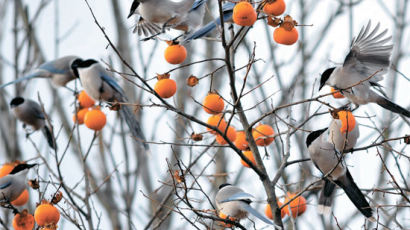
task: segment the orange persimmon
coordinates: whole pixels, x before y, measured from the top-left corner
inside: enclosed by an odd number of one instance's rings
[[[89,96],[83,89],[78,95],[78,99],[79,103],[82,108],[88,108],[94,105],[95,103],[95,101],[90,97]]]
[[[38,205],[34,213],[34,218],[36,222],[39,226],[53,225],[57,224],[60,218],[60,215],[59,210],[47,201],[43,200],[39,206]]]
[[[297,29],[293,27],[292,29],[288,30],[283,27],[279,27],[274,30],[273,38],[274,37],[275,42],[280,43],[278,44],[290,45],[294,44],[298,39],[298,33]]]
[[[337,99],[341,98],[345,98],[344,97],[340,92],[335,92],[336,90],[332,87],[330,87],[330,91],[331,91],[333,97]]]
[[[254,157],[252,151],[243,151],[243,153],[247,159],[249,159],[255,166],[256,164],[256,162]],[[246,167],[249,168],[251,167],[245,162],[245,161],[241,159],[241,164]]]
[[[265,214],[268,218],[273,220],[273,216],[270,205],[268,203],[265,208]],[[285,214],[286,216],[285,206],[281,211],[281,218],[284,218]],[[283,205],[278,199],[277,204],[279,208]]]
[[[258,126],[253,130],[252,135],[255,141],[258,146],[266,146],[272,143],[274,139],[273,134],[274,136],[274,131],[272,127],[268,125],[262,124]]]
[[[89,108],[88,107],[84,107],[86,108],[79,109],[77,113],[78,114],[74,114],[72,120],[73,118],[73,122],[76,122],[78,117],[78,124],[83,124],[84,122],[85,115],[89,110]]]
[[[12,221],[12,225],[14,229],[15,230],[32,230],[34,227],[34,219],[33,215],[30,214],[27,209],[25,209],[19,213],[17,213],[14,217]]]
[[[228,216],[225,214],[221,212],[219,212],[219,217],[222,219],[228,219],[232,221],[236,221],[237,220],[233,217]],[[220,224],[224,226],[226,228],[231,228],[232,226],[232,224],[224,223],[226,222],[221,221]]]
[[[86,113],[84,119],[84,124],[90,129],[97,131],[101,130],[105,125],[106,123],[106,116],[100,109],[94,108]]]
[[[167,62],[171,64],[178,64],[182,63],[186,59],[187,53],[186,48],[183,46],[179,44],[171,44],[165,49],[164,56]]]
[[[18,198],[12,201],[11,204],[15,206],[22,206],[26,204],[28,202],[29,198],[29,193],[27,189],[25,189],[18,197]]]
[[[246,139],[246,135],[244,131],[237,131],[236,139],[234,143],[237,148],[241,150],[247,150],[249,148],[248,143]]]
[[[231,142],[234,142],[236,138],[236,129],[233,127],[231,126],[230,125],[226,131],[226,135]],[[221,135],[217,135],[216,138],[216,142],[222,145],[228,144],[227,143],[227,142]],[[223,132],[225,132],[225,130],[220,130]]]
[[[215,114],[217,115],[213,115],[208,118],[207,123],[209,125],[216,127],[223,132],[225,131],[227,124],[222,115],[220,114]],[[207,128],[207,131],[210,131],[210,133],[215,134],[216,132],[209,128]]]
[[[215,93],[209,93],[205,98],[203,101],[203,108],[205,111],[206,112],[210,114],[218,114],[222,112],[224,108],[224,102],[221,96]]]
[[[286,214],[293,217],[294,218],[301,215],[305,212],[307,207],[306,203],[306,199],[302,196],[299,196],[290,202],[287,206],[283,208],[285,210]],[[297,194],[289,193],[288,193],[285,199],[284,203],[286,203],[290,200],[294,198],[296,195]]]
[[[167,78],[169,79],[164,79],[158,80],[154,87],[154,91],[162,98],[169,98],[173,96],[176,92],[177,88],[176,82],[174,80]]]
[[[236,4],[233,10],[233,14],[232,17],[235,24],[242,26],[252,26],[255,22],[257,18],[257,14],[255,10],[252,5],[248,2],[243,1]]]
[[[340,130],[342,133],[351,132],[355,127],[356,123],[354,115],[350,111],[346,111],[342,110],[337,113],[338,115],[338,119],[341,121],[342,125],[340,129]]]
[[[5,163],[2,167],[1,169],[0,167],[0,178],[5,176],[7,175],[14,169],[15,165],[14,163]]]
[[[263,12],[266,14],[274,16],[278,16],[282,14],[285,10],[286,9],[286,5],[284,1],[285,0],[272,0],[274,1],[267,2],[263,8]]]

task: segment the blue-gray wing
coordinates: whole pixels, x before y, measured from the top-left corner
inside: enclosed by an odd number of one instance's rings
[[[254,198],[251,194],[244,192],[239,192],[237,193],[236,193],[228,198],[221,201],[221,203],[230,202],[230,201],[245,200],[249,200],[253,198]]]
[[[201,6],[207,2],[207,0],[197,0],[193,3],[192,7],[189,12],[194,11],[201,7]]]
[[[5,176],[7,177],[3,177],[1,181],[0,179],[0,189],[4,189],[10,186],[11,186],[12,182],[12,178]]]
[[[125,97],[125,94],[123,90],[120,86],[114,79],[114,78],[109,75],[106,71],[100,71],[100,76],[104,82],[105,82],[109,85],[116,91],[121,94],[122,97]]]
[[[65,56],[60,58],[59,58],[52,61],[46,62],[40,65],[37,69],[44,70],[54,74],[64,74],[68,73],[71,69],[71,65],[72,61],[78,58],[77,56]]]
[[[45,117],[42,110],[40,105],[36,102],[32,100],[28,99],[26,99],[26,100],[28,104],[27,108],[28,110],[27,112],[32,115],[39,119],[45,119]]]

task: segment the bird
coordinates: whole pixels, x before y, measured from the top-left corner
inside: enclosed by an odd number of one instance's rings
[[[128,18],[135,14],[141,15],[140,16],[139,20],[133,32],[138,32],[138,36],[143,34],[146,36],[150,34],[154,37],[164,32],[165,28],[171,28],[184,31],[185,32],[191,31],[201,24],[205,11],[205,4],[208,0],[185,0],[177,2],[169,0],[134,0],[131,6]]]
[[[42,64],[32,71],[27,75],[7,83],[0,86],[0,89],[5,87],[9,85],[15,84],[23,81],[35,78],[46,78],[50,79],[54,86],[59,87],[65,87],[67,83],[75,79],[76,78],[72,71],[71,66],[72,62],[79,57],[72,55],[68,56],[65,56]]]
[[[29,169],[37,165],[38,164],[30,164],[23,163],[16,165],[11,172],[7,175],[1,178],[0,179],[0,204],[9,203],[17,199],[25,189],[26,187],[26,177]]]
[[[394,103],[385,97],[375,92],[372,88],[381,87],[378,82],[382,80],[384,74],[388,72],[390,65],[390,59],[393,45],[386,44],[391,40],[391,36],[383,38],[387,31],[387,29],[379,33],[380,22],[371,30],[371,20],[367,25],[362,27],[358,35],[352,40],[350,50],[346,57],[342,66],[329,68],[321,74],[319,90],[325,85],[341,90],[341,93],[357,106],[369,103],[376,103],[380,106],[393,112],[401,114],[410,118],[410,111]]]
[[[253,196],[250,194],[245,192],[240,188],[227,183],[219,185],[219,190],[216,195],[215,200],[216,205],[218,212],[221,212],[227,216],[232,217],[236,219],[242,219],[247,217],[248,213],[250,213],[267,224],[273,225],[275,224],[250,206]]]
[[[95,100],[107,102],[112,105],[116,103],[126,103],[128,100],[123,90],[110,74],[99,64],[99,62],[93,59],[88,59],[84,60],[79,58],[72,63],[71,67],[76,77],[80,79],[82,85],[86,93]],[[137,140],[142,143],[145,149],[148,150],[148,146],[145,142],[145,138],[140,126],[139,121],[137,121],[130,107],[126,105],[120,105],[119,114],[126,122],[132,134]]]
[[[334,148],[338,151],[342,153],[352,149],[355,146],[360,135],[359,125],[356,123],[355,127],[350,132],[342,133],[341,131],[342,123],[340,119],[338,119],[337,114],[332,111],[331,110],[331,114],[334,116],[331,121],[329,126],[328,133],[328,139],[327,141],[334,145]]]
[[[41,129],[47,141],[49,146],[55,150],[57,150],[57,146],[55,142],[54,138],[50,130],[45,121],[45,117],[43,112],[39,104],[33,100],[17,96],[10,101],[10,106],[16,118],[24,123],[23,128],[27,125],[31,126],[35,131],[39,130]]]
[[[373,211],[363,194],[354,181],[348,169],[344,164],[342,156],[335,148],[333,144],[329,142],[326,136],[326,132],[329,128],[325,128],[311,132],[306,139],[306,144],[312,161],[316,167],[321,171],[323,175],[327,175],[324,179],[325,182],[324,187],[319,197],[318,213],[329,214],[331,210],[331,205],[333,193],[336,185],[343,189],[350,200],[363,215],[371,221],[375,220],[373,216]]]
[[[210,22],[198,30],[189,34],[184,38],[183,42],[189,42],[189,41],[201,38],[207,35],[221,24],[221,20],[220,17],[219,17],[214,20]],[[222,5],[223,20],[224,22],[228,22],[232,21],[233,9],[235,7],[235,3],[230,2],[226,2],[226,3]]]

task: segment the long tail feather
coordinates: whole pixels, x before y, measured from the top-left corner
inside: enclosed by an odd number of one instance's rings
[[[391,111],[395,113],[398,113],[403,115],[407,117],[410,117],[410,111],[409,111],[402,107],[398,105],[383,97],[380,97],[380,98],[376,103],[382,107]]]
[[[43,133],[47,140],[49,146],[55,150],[57,150],[57,146],[54,141],[54,138],[51,132],[47,126],[44,126],[42,129]]]
[[[121,109],[119,110],[120,116],[124,119],[128,126],[134,138],[139,142],[141,142],[145,149],[148,150],[149,148],[147,144],[145,143],[146,141],[145,137],[141,129],[141,127],[139,123],[140,122],[136,120],[135,116],[131,110],[130,107],[126,106],[121,106]]]
[[[352,202],[361,213],[368,218],[372,218],[372,209],[371,209],[369,204],[360,190],[355,183],[349,171],[347,169],[345,177],[339,178],[338,180],[334,182],[344,190],[346,194]]]
[[[272,225],[273,225],[273,222],[268,219],[263,215],[258,212],[258,211],[254,209],[249,205],[245,203],[243,203],[243,208],[254,216],[266,223]]]
[[[333,193],[335,189],[335,184],[327,179],[325,179],[325,183],[323,188],[319,196],[318,205],[318,212],[321,214],[326,215],[330,214],[332,202],[333,200]]]
[[[41,72],[36,72],[32,73],[23,77],[17,79],[13,81],[6,83],[2,85],[0,85],[0,89],[4,88],[10,85],[19,83],[23,81],[31,79],[36,77],[40,77],[41,76]]]

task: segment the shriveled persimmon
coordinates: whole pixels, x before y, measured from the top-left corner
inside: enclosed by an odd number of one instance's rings
[[[343,110],[336,113],[338,114],[338,118],[341,122],[342,124],[340,130],[343,133],[350,132],[355,128],[356,124],[355,118],[352,112]]]
[[[233,10],[233,15],[232,17],[235,24],[242,26],[252,26],[255,22],[257,18],[257,14],[255,10],[252,5],[249,2],[243,1],[236,4]]]
[[[260,124],[262,125],[259,125],[253,130],[252,135],[255,141],[258,146],[266,146],[272,143],[274,139],[273,134],[274,136],[274,131],[272,127],[268,125],[264,124]]]
[[[231,142],[234,142],[236,138],[236,129],[233,127],[231,126],[230,125],[226,131],[226,135]],[[222,145],[228,144],[227,143],[227,142],[221,135],[217,135],[216,138],[216,142]],[[225,132],[225,130],[220,130],[223,132]]]
[[[274,219],[273,216],[271,208],[269,204],[267,204],[265,208],[265,214],[268,218],[273,220]],[[284,210],[286,208],[281,209],[281,218],[284,218],[286,215],[286,211]],[[283,205],[278,199],[277,203],[278,207],[281,207]]]
[[[167,62],[171,64],[178,64],[183,63],[187,56],[187,52],[185,47],[179,44],[171,44],[165,49],[164,56]]]
[[[241,150],[247,150],[249,148],[248,143],[246,139],[246,135],[244,131],[237,131],[236,139],[234,143],[237,148]]]
[[[286,8],[286,5],[284,0],[270,0],[272,1],[267,1],[263,8],[263,12],[266,14],[274,16],[277,16],[282,15]]]
[[[288,204],[284,209],[287,215],[291,216],[294,218],[301,215],[305,212],[307,207],[306,200],[303,196],[298,196],[300,197],[297,197]],[[294,198],[296,195],[297,194],[289,193],[288,193],[285,199],[284,203],[286,203],[290,200]]]
[[[221,96],[215,93],[209,93],[205,98],[203,101],[203,108],[205,111],[206,112],[210,114],[218,114],[222,112],[224,108],[224,102]]]
[[[174,80],[167,78],[169,79],[164,79],[158,80],[154,87],[154,91],[162,98],[169,98],[173,96],[176,92],[177,88],[176,82]]]
[[[34,218],[36,222],[39,226],[56,225],[58,222],[60,218],[60,213],[58,209],[47,201],[43,200],[39,206],[38,205],[34,213]]]
[[[97,131],[101,130],[105,126],[106,122],[106,115],[99,109],[98,108],[94,108],[86,113],[84,119],[84,124],[90,129]]]
[[[244,156],[249,160],[255,165],[256,165],[256,162],[254,157],[252,151],[243,151]],[[246,167],[249,168],[251,167],[245,162],[245,161],[241,159],[241,164]]]
[[[337,99],[344,98],[344,97],[340,92],[340,91],[335,92],[337,91],[332,87],[330,87],[330,91],[331,91],[333,97]]]
[[[25,209],[19,213],[17,213],[14,217],[12,221],[12,225],[14,229],[15,230],[32,230],[34,227],[34,219],[33,215],[30,214],[27,209]]]
[[[88,95],[83,89],[78,95],[78,99],[79,103],[82,108],[88,108],[94,105],[95,103],[95,101],[90,97]]]
[[[85,115],[89,110],[90,109],[86,107],[86,108],[79,109],[77,113],[73,115],[73,122],[77,122],[77,118],[78,120],[78,124],[83,124],[84,122]]]
[[[29,198],[29,193],[27,189],[26,189],[16,198],[18,199],[13,200],[11,203],[12,205],[17,206],[22,206],[26,204],[28,202]]]
[[[207,124],[218,128],[221,132],[224,132],[226,128],[227,124],[225,120],[222,115],[223,114],[217,114],[209,117],[207,121]],[[213,134],[216,134],[216,132],[209,128],[206,129],[209,131]]]

